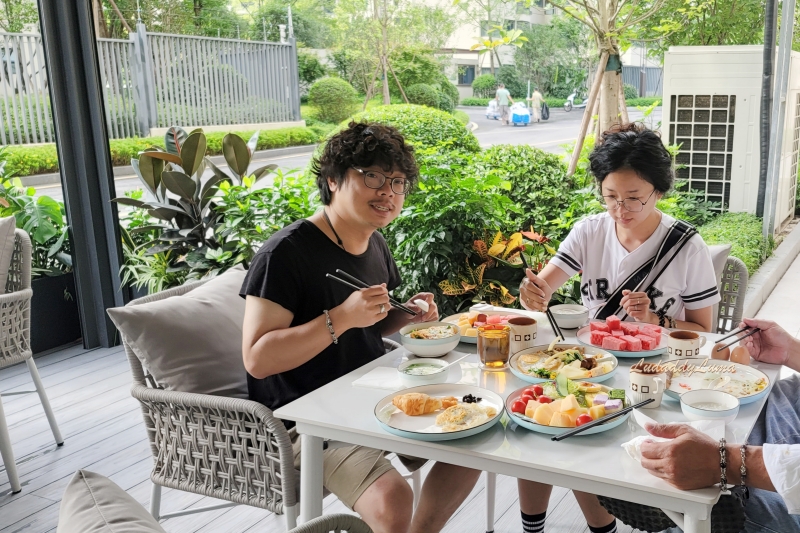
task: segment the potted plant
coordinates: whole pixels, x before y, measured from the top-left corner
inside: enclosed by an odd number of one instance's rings
[[[15,216],[17,227],[24,230],[29,234],[32,244],[32,287],[33,293],[31,305],[31,341],[34,354],[73,342],[81,338],[81,331],[72,266],[71,250],[64,204],[47,196],[36,196],[34,187],[24,187],[20,179],[11,177],[5,173],[5,161],[0,161],[0,217]],[[5,155],[0,150],[0,160]]]

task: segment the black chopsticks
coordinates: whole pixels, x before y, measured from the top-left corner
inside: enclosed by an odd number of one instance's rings
[[[723,340],[748,330],[752,328],[752,331],[749,332],[741,337],[737,337],[736,339],[729,343],[716,349],[716,352],[719,352],[748,337],[753,335],[758,332],[761,331],[760,328],[754,328],[750,326],[747,326],[731,333],[728,335],[718,340]]]
[[[369,288],[369,285],[357,278],[337,268],[336,273],[348,279],[347,280],[340,278],[329,273],[326,274],[327,277],[351,288],[355,290],[359,290],[363,288]],[[417,313],[390,297],[390,305],[393,307],[413,316],[417,316]]]
[[[559,441],[580,433],[586,430],[616,418],[636,409],[655,401],[652,397],[634,405],[624,408],[618,411],[592,421],[588,423],[565,432],[551,437],[551,441]]]
[[[566,340],[564,336],[556,322],[554,317],[549,307],[546,310],[546,314],[551,327],[556,335],[561,341]],[[524,246],[519,246],[519,255],[525,271],[530,268],[525,257],[524,256]]]

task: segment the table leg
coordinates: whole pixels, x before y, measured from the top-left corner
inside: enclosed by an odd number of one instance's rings
[[[701,519],[688,515],[684,515],[684,533],[711,533],[711,521],[710,516],[706,519]]]
[[[300,499],[301,523],[307,522],[322,515],[323,485],[323,438],[301,434],[301,492]]]

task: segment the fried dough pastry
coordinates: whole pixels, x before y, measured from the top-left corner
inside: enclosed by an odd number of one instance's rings
[[[458,404],[458,399],[452,396],[439,398],[430,396],[423,393],[408,393],[394,397],[392,401],[393,405],[409,416],[417,416],[432,413],[443,408],[445,409]]]

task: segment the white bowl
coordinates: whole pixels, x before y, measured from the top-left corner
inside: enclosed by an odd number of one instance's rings
[[[696,389],[682,394],[680,398],[681,408],[685,416],[691,420],[721,420],[726,424],[734,420],[738,414],[740,403],[738,398],[728,393],[716,390]],[[712,407],[708,404],[716,404],[718,408]]]
[[[589,309],[583,305],[571,304],[560,304],[549,307],[557,324],[560,328],[567,329],[574,329],[582,327],[588,321],[589,315]],[[565,310],[569,310],[573,312],[564,313]]]
[[[401,343],[407,350],[419,357],[441,357],[456,348],[461,338],[460,331],[457,325],[451,323],[438,321],[413,324],[403,327],[399,332],[401,336]],[[416,339],[409,336],[412,331],[420,329],[424,329],[433,326],[448,326],[452,328],[454,332],[453,336],[440,339]]]
[[[432,374],[424,375],[413,375],[407,374],[404,370],[410,366],[417,364],[431,365],[443,368],[450,364],[445,360],[427,358],[423,360],[413,358],[400,364],[397,368],[398,373],[401,383],[406,387],[413,387],[423,385],[438,384],[445,383],[449,375],[449,368],[444,370],[440,370]]]

